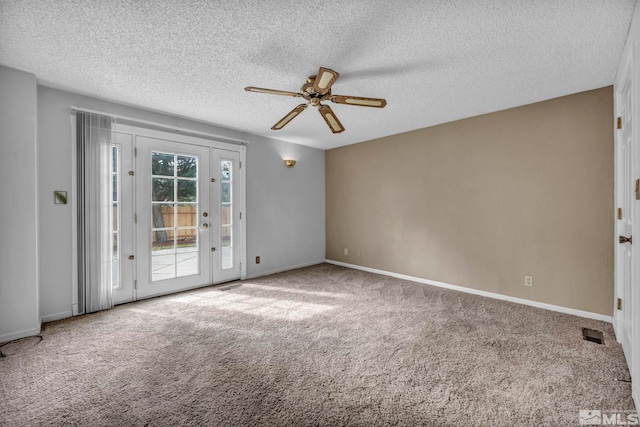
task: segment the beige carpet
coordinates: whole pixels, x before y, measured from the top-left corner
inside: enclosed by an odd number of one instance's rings
[[[40,343],[31,340],[10,344],[0,349],[9,355],[0,360],[0,426],[58,425],[116,426],[141,425],[281,426],[396,425],[458,426],[578,426],[578,409],[633,410],[630,388],[629,375],[620,345],[616,342],[609,324],[324,264],[234,284],[240,287],[212,287],[120,306],[105,312],[47,324]],[[604,346],[582,340],[582,326],[604,331]]]

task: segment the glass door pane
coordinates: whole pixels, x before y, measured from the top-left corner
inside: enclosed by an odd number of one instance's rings
[[[121,150],[118,144],[112,145],[112,215],[113,219],[112,228],[112,286],[115,290],[121,287],[120,274],[120,270],[121,248],[119,244],[119,235],[121,227],[121,205],[120,201],[122,192],[121,187]]]
[[[151,184],[152,188],[151,197],[152,212],[151,219],[152,224],[151,237],[151,281],[157,281],[192,275],[197,275],[199,271],[198,212],[198,181],[199,173],[197,156],[184,155],[155,151],[151,151]]]
[[[232,228],[233,230],[233,214],[234,210],[232,185],[233,181],[233,160],[225,159],[220,160],[220,233],[222,253],[221,256],[221,270],[233,268],[234,264],[234,246]]]

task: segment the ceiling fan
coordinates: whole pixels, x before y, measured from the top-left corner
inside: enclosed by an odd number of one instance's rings
[[[339,73],[327,68],[320,67],[318,74],[308,77],[306,83],[303,84],[299,92],[292,92],[254,87],[245,87],[245,91],[295,97],[301,97],[309,102],[300,104],[275,124],[271,129],[274,130],[280,130],[307,108],[308,105],[316,107],[327,124],[333,133],[339,133],[344,131],[345,129],[335,114],[329,106],[321,103],[321,101],[331,101],[338,104],[361,106],[378,108],[382,108],[386,106],[386,100],[384,99],[337,95],[332,95],[331,91],[331,87],[339,77]]]

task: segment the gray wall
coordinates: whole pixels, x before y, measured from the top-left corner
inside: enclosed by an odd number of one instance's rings
[[[40,330],[38,302],[37,193],[36,136],[36,79],[35,75],[0,66],[0,146],[2,150],[0,157],[0,221],[3,225],[0,242],[0,342],[35,334]]]
[[[44,322],[71,315],[72,275],[71,240],[72,222],[70,205],[53,205],[53,190],[66,190],[72,195],[71,181],[73,170],[70,157],[72,149],[70,117],[70,107],[75,106],[219,135],[230,138],[240,138],[250,141],[247,150],[247,232],[248,276],[255,276],[278,270],[319,262],[324,259],[324,151],[248,135],[243,133],[198,122],[39,86],[38,94],[39,159],[40,163],[39,186],[39,222],[41,231],[40,244],[40,268],[43,273],[40,281],[41,313]],[[281,159],[281,152],[289,152],[301,159],[300,167],[290,170],[286,169]],[[264,260],[259,266],[254,261],[257,254]]]
[[[303,266],[323,262],[325,254],[325,189],[324,151],[300,145],[259,137],[251,136],[247,156],[247,194],[248,276],[253,277],[285,270],[293,266]],[[286,168],[283,161],[286,157],[298,161],[294,168]],[[261,264],[255,265],[255,256],[261,256]]]

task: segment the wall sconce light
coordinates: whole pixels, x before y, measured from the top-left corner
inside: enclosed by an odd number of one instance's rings
[[[291,168],[295,166],[296,162],[296,160],[286,159],[285,158],[284,163],[287,168]]]

